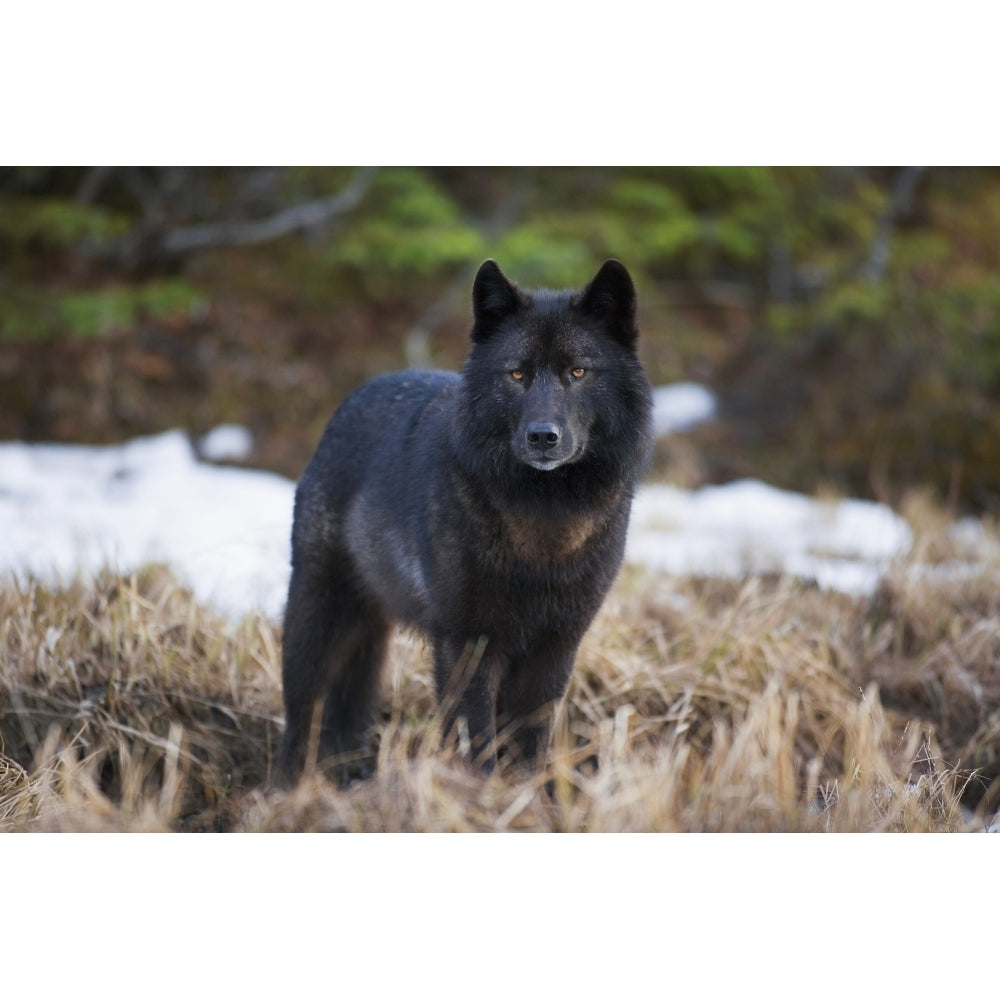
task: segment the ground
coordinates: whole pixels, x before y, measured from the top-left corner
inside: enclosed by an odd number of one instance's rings
[[[741,582],[624,573],[583,645],[546,771],[538,777],[472,774],[440,748],[425,648],[409,634],[395,639],[367,758],[375,776],[340,787],[316,774],[289,793],[269,789],[270,766],[281,725],[279,628],[254,615],[233,626],[205,609],[163,568],[56,590],[6,585],[0,592],[0,688],[7,694],[0,706],[0,830],[683,831],[954,831],[983,829],[994,821],[1000,795],[1000,690],[996,671],[1000,614],[993,568],[959,578],[913,574],[904,562],[871,598],[836,595],[788,578],[751,577]]]

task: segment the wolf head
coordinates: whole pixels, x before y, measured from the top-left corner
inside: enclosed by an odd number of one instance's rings
[[[636,293],[627,269],[617,260],[608,260],[586,287],[579,291],[522,290],[510,281],[492,259],[479,268],[473,287],[472,351],[464,369],[465,411],[482,439],[479,446],[490,452],[494,466],[513,464],[546,473],[582,462],[616,461],[638,441],[649,448],[649,385],[636,354]]]
[[[568,305],[583,315],[603,323],[606,333],[633,349],[638,335],[636,324],[636,295],[632,279],[623,264],[613,259],[607,260],[590,283],[581,291],[552,291],[547,289],[525,292],[509,281],[495,261],[489,258],[479,267],[473,286],[474,325],[470,336],[475,344],[485,342],[506,321],[523,312],[534,309],[541,313],[565,311]]]

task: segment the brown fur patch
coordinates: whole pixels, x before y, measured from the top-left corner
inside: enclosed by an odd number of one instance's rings
[[[599,527],[599,520],[591,516],[581,515],[556,521],[507,515],[502,517],[505,535],[518,558],[530,562],[560,560],[572,556],[583,547]]]

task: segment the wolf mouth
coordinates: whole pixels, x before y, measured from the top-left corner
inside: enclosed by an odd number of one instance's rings
[[[550,456],[544,455],[539,455],[524,459],[526,464],[540,471],[549,471],[576,461],[580,456],[581,452],[576,452],[562,456],[554,455]]]
[[[560,455],[556,449],[551,449],[546,452],[529,454],[520,456],[520,461],[524,464],[541,471],[549,471],[575,462],[581,458],[586,451],[586,443],[581,443],[573,451]]]
[[[573,459],[569,458],[549,458],[540,457],[527,460],[528,465],[540,471],[549,471],[567,463]]]

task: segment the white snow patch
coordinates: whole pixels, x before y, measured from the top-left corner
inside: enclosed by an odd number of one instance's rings
[[[168,562],[202,600],[235,617],[256,607],[275,619],[283,608],[289,572],[289,543],[294,483],[268,472],[213,467],[198,462],[186,434],[175,431],[113,447],[0,444],[0,570],[56,582],[69,580],[78,573],[93,575],[106,565],[126,573],[150,561]]]
[[[201,456],[209,461],[218,462],[232,461],[237,462],[247,460],[253,451],[254,441],[252,433],[245,427],[233,424],[223,424],[214,428],[201,438],[198,445],[198,450]]]
[[[713,417],[716,411],[716,401],[714,395],[703,386],[693,383],[679,383],[653,388],[653,416],[654,434],[658,437],[668,434],[686,431]]]
[[[185,433],[175,431],[113,447],[0,444],[0,573],[34,577],[55,583],[94,574],[106,566],[127,573],[150,561],[167,562],[200,599],[233,617],[258,609],[274,620],[282,614],[287,589],[294,482],[270,473],[199,463]],[[823,587],[860,595],[873,591],[891,560],[909,550],[912,534],[904,521],[883,505],[854,500],[824,501],[778,490],[754,480],[690,492],[662,485],[644,486],[635,501],[625,558],[656,573],[740,576],[752,573],[783,573],[814,580]]]
[[[752,573],[780,573],[813,580],[821,587],[858,595],[872,592],[892,559],[907,552],[913,539],[907,523],[883,505],[859,500],[823,501],[776,489],[758,481],[746,480],[691,492],[662,485],[649,485],[641,490],[635,500],[626,552],[627,561],[658,573],[718,575],[737,578]]]

